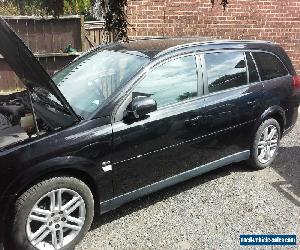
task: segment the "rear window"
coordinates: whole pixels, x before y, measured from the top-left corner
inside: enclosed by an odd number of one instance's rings
[[[259,52],[256,52],[252,53],[253,57],[255,60],[262,80],[267,80],[275,78],[284,76],[288,74],[288,72],[282,62],[274,55],[269,53]]]

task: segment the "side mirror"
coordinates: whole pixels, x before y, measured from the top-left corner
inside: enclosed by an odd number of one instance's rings
[[[141,96],[137,96],[139,97],[134,98],[128,106],[126,110],[127,115],[126,116],[131,119],[138,119],[145,116],[150,113],[156,110],[157,110],[157,105],[156,101],[149,97]]]

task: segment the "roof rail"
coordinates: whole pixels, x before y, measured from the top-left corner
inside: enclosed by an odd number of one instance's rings
[[[177,50],[191,47],[195,47],[201,45],[212,44],[231,43],[244,43],[242,42],[249,43],[268,43],[272,44],[272,42],[271,41],[257,40],[221,40],[215,39],[217,40],[212,40],[202,41],[190,43],[183,44],[171,47],[167,49],[162,51],[154,56],[154,58],[157,58],[172,51],[177,51]]]

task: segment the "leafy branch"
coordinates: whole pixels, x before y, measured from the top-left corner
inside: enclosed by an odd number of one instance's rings
[[[221,0],[220,3],[221,7],[222,5],[225,11],[227,5],[229,4],[228,0]],[[218,0],[211,0],[212,7],[213,5],[214,7],[215,2],[218,2]]]
[[[112,32],[113,36],[115,40],[121,40],[128,41],[128,27],[129,25],[126,12],[127,2],[127,0],[101,0],[101,6],[105,23],[105,28],[108,32]]]
[[[91,8],[96,4],[100,4],[100,9],[96,11],[101,13],[97,16],[103,16],[105,23],[105,29],[108,33],[112,33],[115,40],[119,40],[128,41],[128,28],[130,25],[128,22],[126,11],[128,4],[127,0],[4,0],[4,2],[13,3],[19,8],[21,15],[29,14],[42,15],[53,15],[54,17],[58,17],[64,14],[85,14],[86,16],[90,15]],[[228,0],[210,0],[213,7],[217,2],[225,9],[228,4],[229,4]]]

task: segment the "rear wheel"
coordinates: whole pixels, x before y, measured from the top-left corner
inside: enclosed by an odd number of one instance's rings
[[[278,151],[280,139],[280,127],[278,123],[275,119],[271,118],[266,120],[261,124],[256,133],[253,145],[251,150],[251,154],[249,162],[252,167],[256,169],[263,169],[270,165],[273,161]]]
[[[13,223],[12,242],[13,246],[17,249],[24,249],[28,250],[39,249],[74,249],[75,245],[82,239],[89,229],[93,219],[94,211],[94,202],[92,194],[90,190],[84,182],[72,177],[55,177],[41,182],[32,187],[20,196],[16,203],[15,211],[16,211]]]

